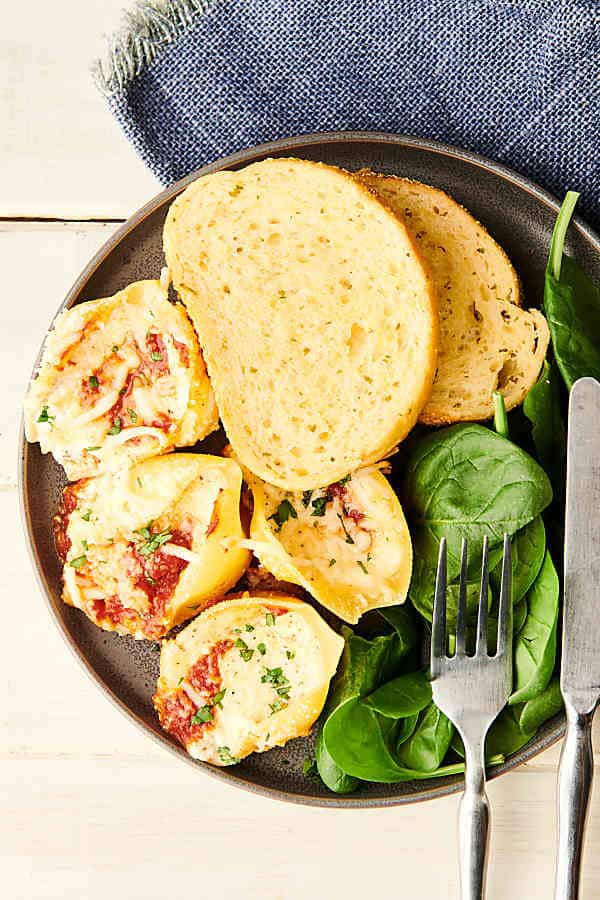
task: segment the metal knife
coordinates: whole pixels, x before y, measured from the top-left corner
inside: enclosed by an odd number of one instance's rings
[[[570,393],[568,429],[564,595],[561,686],[567,717],[567,729],[560,760],[558,787],[558,853],[554,900],[578,900],[581,860],[593,770],[591,735],[592,718],[600,696],[600,383],[586,376],[575,383]]]

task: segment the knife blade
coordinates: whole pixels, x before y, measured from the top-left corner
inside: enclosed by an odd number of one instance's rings
[[[561,686],[564,695],[579,713],[592,711],[600,696],[600,384],[594,378],[582,378],[575,383],[570,394],[568,435],[565,536],[563,630]]]
[[[600,558],[600,383],[588,377],[577,380],[571,391],[569,405],[565,534],[563,630],[561,684],[567,719],[567,730],[560,761],[558,787],[558,849],[554,900],[577,900],[579,893],[582,854],[594,765],[591,735],[592,718],[600,695]]]

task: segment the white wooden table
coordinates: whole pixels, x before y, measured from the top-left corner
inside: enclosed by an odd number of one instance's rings
[[[411,900],[456,897],[456,797],[398,809],[348,812],[297,807],[257,797],[220,784],[171,758],[124,719],[80,670],[51,621],[32,575],[18,516],[15,467],[20,403],[34,356],[53,313],[83,264],[121,221],[159,188],[121,135],[96,92],[88,72],[89,61],[102,49],[102,33],[114,29],[123,0],[4,0],[0,36],[0,259],[4,287],[0,311],[0,534],[2,611],[5,637],[0,654],[2,697],[0,715],[0,894],[7,900],[123,900],[194,897],[257,900],[298,900],[307,898],[399,896]],[[527,900],[551,897],[555,840],[555,785],[558,748],[552,748],[532,763],[490,785],[493,819],[489,897]],[[584,897],[600,897],[600,799],[593,798],[585,867]]]

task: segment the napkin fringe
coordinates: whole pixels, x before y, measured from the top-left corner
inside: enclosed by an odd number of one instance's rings
[[[125,24],[118,33],[108,40],[107,57],[96,60],[92,67],[93,76],[100,90],[108,97],[124,91],[165,46],[176,40],[211,4],[212,0],[139,0],[134,8],[124,14]]]

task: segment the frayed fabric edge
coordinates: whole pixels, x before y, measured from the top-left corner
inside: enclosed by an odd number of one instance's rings
[[[125,90],[147,65],[151,63],[164,47],[177,39],[211,6],[214,0],[139,0],[134,8],[124,14],[125,23],[121,30],[110,39],[106,56],[95,61],[92,67],[93,77],[101,92],[108,96],[113,96]]]

